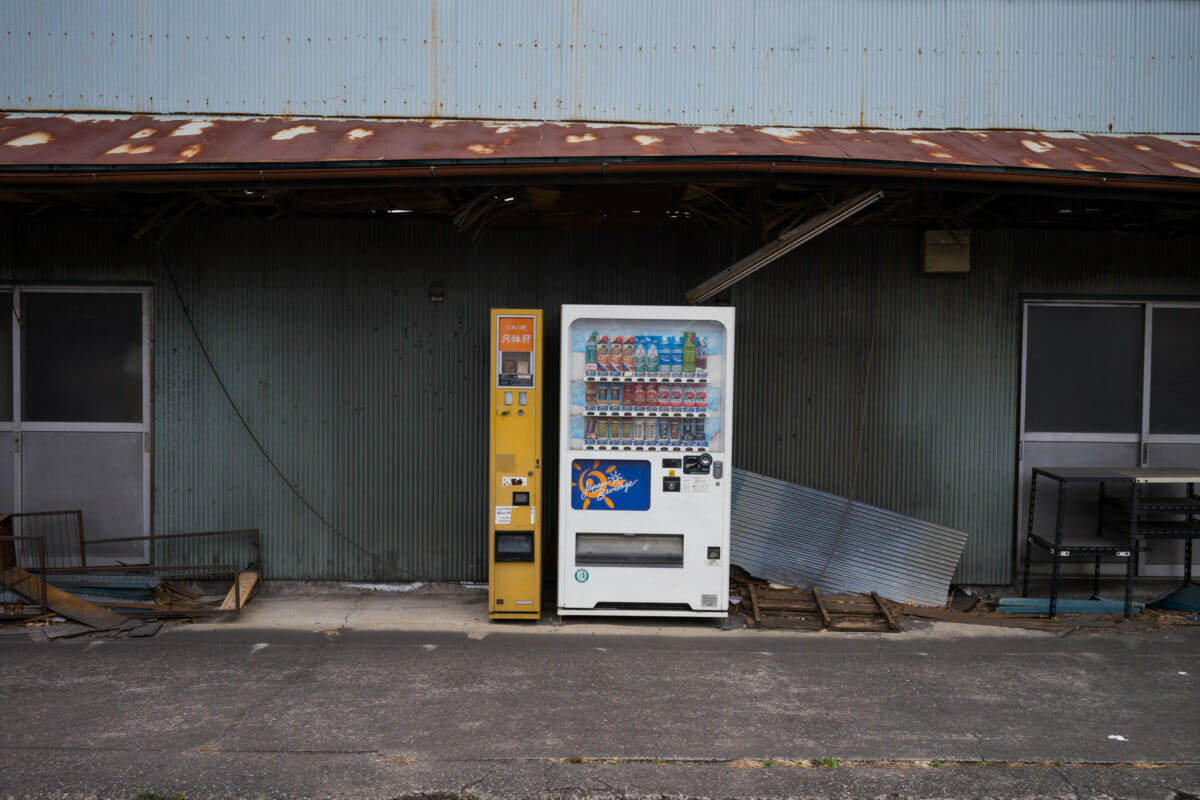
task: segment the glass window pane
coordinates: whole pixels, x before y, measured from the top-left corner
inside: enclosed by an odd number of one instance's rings
[[[1051,432],[1138,433],[1141,428],[1141,401],[1144,325],[1142,308],[1138,307],[1067,307],[1031,306],[1028,315],[1028,346],[1026,368],[1026,432]]]
[[[1151,354],[1150,433],[1173,434],[1200,434],[1200,308],[1158,308],[1153,311]]]
[[[22,293],[22,415],[25,420],[47,422],[142,422],[142,295],[138,293],[28,293]]]
[[[13,421],[12,360],[12,325],[13,317],[12,312],[13,294],[9,292],[0,292],[0,421]]]

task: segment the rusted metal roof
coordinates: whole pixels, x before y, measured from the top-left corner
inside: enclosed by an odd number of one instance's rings
[[[1181,136],[1130,136],[1012,131],[819,129],[815,128],[657,126],[648,125],[538,122],[289,118],[184,117],[0,114],[0,178],[28,180],[52,171],[56,179],[77,180],[79,171],[100,170],[110,182],[132,175],[195,173],[212,168],[264,176],[282,170],[315,178],[351,169],[413,169],[431,174],[444,167],[461,174],[501,170],[543,174],[593,169],[678,171],[713,170],[875,174],[882,175],[1100,184],[1115,180],[1122,185],[1200,189],[1200,134]]]

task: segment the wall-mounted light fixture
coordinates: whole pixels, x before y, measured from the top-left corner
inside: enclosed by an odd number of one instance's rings
[[[429,285],[429,301],[436,303],[444,302],[445,298],[445,285],[443,280],[432,281]]]

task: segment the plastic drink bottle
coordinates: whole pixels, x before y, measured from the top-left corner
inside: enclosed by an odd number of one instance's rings
[[[708,344],[706,338],[699,338],[696,345],[695,366],[697,371],[707,370],[707,350]]]
[[[680,337],[673,337],[671,348],[671,374],[678,374],[682,372],[683,362],[683,345]]]
[[[632,372],[635,368],[635,344],[633,336],[626,336],[624,342],[622,352],[623,357],[622,362],[622,367],[625,372]]]
[[[594,330],[587,339],[585,349],[585,363],[588,365],[595,365],[597,362],[598,346],[597,344],[598,332]]]
[[[645,374],[647,366],[647,356],[644,339],[639,337],[636,341],[634,351],[634,369],[635,373],[640,375]]]
[[[657,373],[659,370],[659,353],[655,337],[646,337],[646,373]]]
[[[685,332],[683,339],[682,368],[682,373],[695,373],[696,369],[696,334],[693,332]]]
[[[658,371],[661,373],[669,373],[671,370],[671,345],[669,337],[663,336],[658,338],[658,348],[659,364]]]
[[[610,349],[608,336],[604,335],[597,340],[596,347],[596,357],[597,371],[603,373],[607,371],[609,366],[609,355]]]

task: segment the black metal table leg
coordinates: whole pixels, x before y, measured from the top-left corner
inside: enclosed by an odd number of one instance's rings
[[[1130,543],[1130,554],[1127,561],[1125,588],[1124,618],[1129,620],[1132,616],[1132,595],[1133,575],[1136,568],[1137,560],[1134,556],[1137,551],[1139,506],[1140,500],[1140,486],[1137,480],[1132,480],[1131,495]]]
[[[1052,618],[1056,617],[1056,604],[1060,571],[1062,542],[1064,529],[1065,503],[1065,482],[1059,481],[1057,503],[1057,511],[1054,548],[1052,555],[1051,585],[1049,594],[1048,617]]]
[[[1034,516],[1036,485],[1038,476],[1036,470],[1032,473],[1029,502],[1027,533],[1024,556],[1024,579],[1022,597],[1029,597],[1029,588],[1031,557],[1031,548],[1034,523]]]

